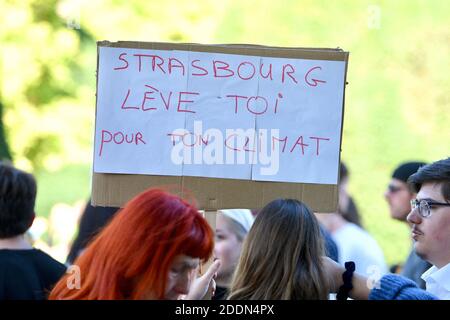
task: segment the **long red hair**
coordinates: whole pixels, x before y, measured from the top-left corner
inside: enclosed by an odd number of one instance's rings
[[[141,299],[151,291],[152,295],[163,300],[165,292],[167,277],[171,264],[176,256],[181,254],[206,260],[212,253],[214,245],[213,232],[207,222],[200,214],[195,206],[176,196],[157,189],[149,189],[129,201],[87,248],[83,253],[73,264],[80,268],[81,282],[81,289],[71,289],[67,285],[69,274],[65,275],[56,285],[49,296],[50,299]]]

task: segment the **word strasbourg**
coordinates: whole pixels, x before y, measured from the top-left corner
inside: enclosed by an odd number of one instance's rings
[[[155,54],[135,54],[128,56],[128,53],[121,53],[118,58],[120,61],[118,66],[114,67],[114,70],[118,71],[131,69],[140,72],[152,71],[170,75],[175,72],[183,76],[187,75],[186,68],[190,71],[189,75],[195,77],[199,77],[211,75],[215,78],[220,78],[237,77],[243,80],[250,80],[259,75],[264,79],[274,81],[273,63],[269,63],[265,66],[262,62],[258,67],[253,63],[249,61],[242,61],[234,70],[228,62],[219,60],[201,61],[198,59],[193,59],[187,67],[184,63],[175,57],[165,58]],[[321,66],[314,66],[303,72],[299,72],[293,65],[287,63],[282,65],[280,78],[278,79],[283,84],[288,81],[295,84],[303,82],[307,86],[314,87],[321,83],[326,83],[326,80],[316,79],[314,74],[317,70],[321,70]]]

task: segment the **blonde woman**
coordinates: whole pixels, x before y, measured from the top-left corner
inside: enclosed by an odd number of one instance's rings
[[[214,300],[221,300],[226,298],[233,274],[239,260],[240,255],[243,242],[253,223],[254,218],[250,210],[246,209],[228,209],[226,210],[219,210],[217,213],[215,238],[214,257],[220,260],[220,267],[217,273],[216,282],[216,289],[215,294],[213,297]]]
[[[324,254],[323,241],[319,225],[314,215],[306,205],[296,200],[288,199],[278,199],[267,204],[257,216],[253,225],[244,242],[239,262],[231,285],[229,299],[261,300],[317,299],[327,299],[329,291],[328,280],[324,273],[323,258]]]

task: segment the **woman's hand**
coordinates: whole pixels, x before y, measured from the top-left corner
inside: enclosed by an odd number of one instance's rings
[[[185,299],[190,300],[212,299],[210,298],[214,293],[216,285],[214,279],[220,266],[220,260],[215,260],[204,274],[193,281],[188,294],[186,295]]]

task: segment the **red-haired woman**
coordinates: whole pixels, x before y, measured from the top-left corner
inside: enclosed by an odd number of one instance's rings
[[[205,260],[211,255],[214,246],[212,230],[206,221],[199,213],[196,207],[176,196],[157,189],[150,189],[133,198],[112,220],[73,264],[79,267],[81,283],[78,287],[71,282],[71,274],[66,274],[56,285],[50,295],[50,299],[178,299],[185,294],[187,299],[201,299],[214,284],[213,277],[219,266],[218,262],[214,263],[202,277],[196,280],[196,273],[200,260]]]

